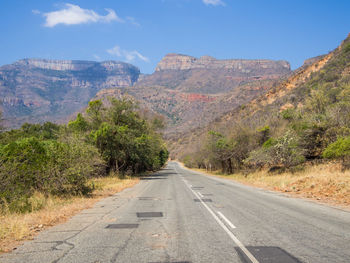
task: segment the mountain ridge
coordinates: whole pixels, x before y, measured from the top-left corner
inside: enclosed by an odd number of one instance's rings
[[[221,68],[230,69],[241,70],[242,72],[249,71],[248,67],[259,66],[264,69],[273,68],[277,68],[278,65],[284,68],[289,71],[291,70],[289,62],[282,60],[255,59],[217,59],[211,56],[206,55],[199,58],[193,57],[188,55],[173,53],[171,53],[164,56],[160,62],[156,65],[155,71],[172,70],[181,70],[201,68],[207,68],[214,69]]]
[[[122,87],[131,86],[137,81],[140,71],[137,67],[127,63],[114,61],[95,62],[91,61],[67,60],[23,59],[10,64],[0,67],[0,92],[1,104],[5,119],[5,126],[10,127],[17,127],[26,122],[32,122],[59,121],[73,113],[84,107],[89,101],[99,90],[117,86]]]

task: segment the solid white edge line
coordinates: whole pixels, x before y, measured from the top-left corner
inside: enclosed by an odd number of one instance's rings
[[[224,230],[236,244],[246,255],[251,261],[253,263],[260,263],[240,241],[226,226],[217,216],[200,198],[198,194],[189,187],[189,188],[192,192],[199,200],[202,204],[209,212],[214,218],[217,222]],[[175,170],[177,174],[178,172],[176,166],[175,165]],[[188,184],[185,185],[189,186]]]
[[[222,219],[232,228],[235,229],[236,227],[236,226],[232,224],[232,222],[227,219],[220,211],[217,211],[217,212]]]
[[[202,199],[204,197],[199,191],[198,193]]]

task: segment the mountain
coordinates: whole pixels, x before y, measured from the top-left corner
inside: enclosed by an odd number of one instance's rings
[[[205,56],[198,59],[193,57],[179,54],[168,54],[157,65],[153,74],[147,75],[141,75],[133,87],[121,88],[117,90],[102,91],[99,95],[107,93],[119,97],[127,94],[139,101],[142,106],[166,117],[168,124],[165,134],[166,138],[176,138],[191,129],[204,126],[227,111],[231,110],[265,92],[275,85],[283,78],[291,73],[289,62],[283,61],[261,60],[218,60],[212,57]]]
[[[168,54],[158,63],[153,74],[143,76],[135,85],[140,87],[161,86],[171,89],[175,89],[184,92],[190,93],[211,94],[215,94],[232,91],[232,89],[244,84],[259,80],[266,80],[277,79],[291,72],[289,63],[285,61],[259,60],[245,60],[241,59],[223,60],[219,60],[209,56],[204,56],[199,58],[178,54]]]
[[[289,62],[284,61],[235,59],[231,60],[220,60],[207,56],[199,58],[178,54],[168,54],[157,65],[153,74],[141,75],[139,69],[129,64],[112,61],[101,62],[83,61],[69,61],[34,59],[23,59],[12,64],[0,67],[0,93],[4,115],[8,127],[17,127],[26,122],[41,122],[48,121],[61,122],[73,117],[76,113],[86,106],[92,98],[99,98],[109,94],[115,97],[119,97],[127,95],[132,97],[140,103],[142,107],[149,109],[155,113],[165,116],[168,126],[164,134],[168,137],[176,137],[192,128],[203,127],[222,114],[239,106],[266,92],[280,81],[291,73]]]
[[[180,137],[171,139],[169,143],[173,156],[182,155],[187,152],[192,154],[200,149],[209,131],[214,130],[229,136],[239,127],[249,130],[253,133],[264,127],[269,127],[270,136],[277,139],[289,129],[296,133],[300,138],[304,156],[307,160],[319,158],[325,147],[338,138],[350,135],[350,84],[350,35],[334,50],[328,54],[306,60],[303,66],[296,70],[287,78],[264,93],[245,104],[231,110],[211,122],[205,128],[189,130]],[[187,146],[191,144],[191,149]]]
[[[90,61],[58,60],[32,59],[24,59],[11,64],[0,67],[0,104],[4,113],[5,125],[12,128],[17,127],[26,122],[33,122],[56,121],[64,120],[73,113],[84,107],[95,95],[99,90],[112,87],[121,87],[132,86],[138,79],[140,72],[138,68],[130,64],[113,61],[96,62]]]

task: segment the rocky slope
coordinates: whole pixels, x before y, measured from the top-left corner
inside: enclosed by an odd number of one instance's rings
[[[139,69],[132,65],[125,63],[113,61],[98,62],[88,61],[55,60],[35,59],[24,59],[11,64],[0,67],[0,103],[4,113],[5,125],[12,128],[17,127],[26,122],[38,122],[63,120],[73,113],[85,106],[88,102],[99,90],[112,87],[121,87],[132,86],[137,80],[140,73]]]

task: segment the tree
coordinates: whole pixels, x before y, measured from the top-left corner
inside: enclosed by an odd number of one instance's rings
[[[76,132],[84,132],[88,130],[88,129],[89,124],[88,123],[81,113],[78,113],[76,120],[72,121],[69,121],[68,125],[68,129],[69,128]]]
[[[229,174],[233,173],[232,158],[234,154],[233,149],[236,145],[237,143],[234,139],[229,139],[220,133],[214,131],[210,131],[209,134],[209,139],[208,139],[206,147],[208,151],[212,154],[213,158],[215,161],[220,163],[223,173],[229,173]]]
[[[95,101],[90,101],[88,107],[86,111],[89,117],[93,128],[98,128],[102,121],[102,111],[104,110],[103,105],[101,100],[93,100]]]
[[[96,119],[101,123],[97,126],[91,125],[92,129],[90,133],[90,137],[101,153],[107,164],[107,169],[122,173],[131,171],[133,174],[149,170],[159,169],[165,162],[168,156],[168,152],[163,144],[159,134],[155,132],[156,127],[151,123],[141,117],[136,110],[137,106],[130,100],[126,99],[118,100],[113,98],[109,98],[109,107],[104,108],[98,103],[90,105],[88,109],[90,113],[91,121],[97,124]]]

